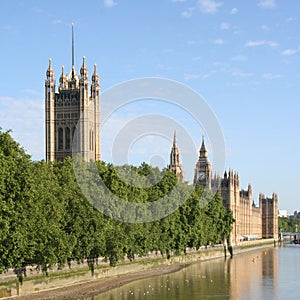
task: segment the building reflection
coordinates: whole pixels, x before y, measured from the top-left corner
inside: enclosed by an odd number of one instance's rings
[[[137,300],[142,299],[163,300],[210,299],[214,298],[231,300],[240,299],[276,299],[278,294],[278,253],[277,249],[269,248],[269,249],[258,251],[250,251],[241,255],[236,255],[231,259],[216,259],[192,264],[188,267],[177,272],[166,275],[158,276],[141,280],[127,284],[119,288],[114,289],[108,292],[94,297],[93,300],[110,300],[114,299],[127,300]],[[86,300],[92,300],[91,297]]]
[[[230,289],[230,299],[266,299],[266,297],[274,296],[278,294],[277,288],[278,284],[278,252],[271,248],[258,252],[250,252],[246,255],[237,256],[232,259],[228,259],[224,265],[224,273],[227,278],[227,284]],[[264,285],[264,289],[258,288]]]

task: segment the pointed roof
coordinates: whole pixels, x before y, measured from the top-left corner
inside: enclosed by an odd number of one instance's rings
[[[74,22],[72,22],[72,69],[74,65]]]
[[[48,68],[46,72],[46,76],[49,77],[54,77],[54,72],[52,66],[52,60],[53,59],[49,58],[49,64]]]
[[[177,147],[176,134],[176,130],[174,130],[173,144],[173,147]]]
[[[83,78],[84,76],[84,79],[87,79],[88,74],[88,70],[86,66],[86,60],[85,56],[83,56],[83,60],[82,65],[80,70],[80,74]]]
[[[207,152],[204,140],[204,135],[202,135],[202,142],[201,147],[199,152],[200,156],[198,157],[203,158],[207,158],[208,156],[208,152]]]
[[[92,80],[93,82],[97,82],[99,80],[99,76],[97,72],[97,64],[94,64],[94,71],[92,76]]]
[[[202,144],[200,150],[200,152],[207,152],[205,145],[204,139],[204,135],[202,135]]]

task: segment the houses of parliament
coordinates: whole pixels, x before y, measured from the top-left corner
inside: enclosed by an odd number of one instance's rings
[[[72,23],[72,67],[69,75],[65,74],[63,65],[59,81],[58,91],[56,91],[56,84],[51,58],[46,72],[45,89],[45,127],[46,149],[46,161],[50,162],[56,160],[61,161],[66,157],[79,152],[86,161],[93,161],[100,160],[100,88],[99,77],[95,64],[90,84],[85,58],[83,59],[79,74],[76,75],[74,59],[74,26]],[[231,170],[224,173],[223,177],[216,175],[212,176],[212,167],[209,161],[204,139],[202,137],[202,144],[199,151],[199,158],[196,163],[193,184],[202,186],[219,194],[222,198],[224,207],[232,212],[235,220],[229,243],[236,244],[245,239],[253,237],[260,238],[278,238],[278,198],[275,193],[269,198],[260,193],[258,207],[254,205],[251,185],[245,190],[240,189],[239,175]],[[174,134],[173,144],[170,155],[170,163],[168,167],[176,176],[179,181],[184,181],[184,175],[180,159],[180,154],[176,139],[176,134]]]
[[[257,207],[254,203],[252,195],[252,187],[249,183],[247,190],[240,189],[239,175],[232,170],[226,171],[222,177],[213,174],[211,165],[208,159],[208,152],[205,145],[204,137],[202,137],[202,143],[199,152],[199,157],[195,167],[193,184],[202,186],[219,194],[222,198],[223,204],[226,209],[232,211],[235,220],[229,242],[233,244],[237,244],[241,241],[251,239],[272,238],[277,239],[278,235],[278,196],[274,192],[270,199],[263,194],[259,194],[259,206]],[[174,133],[173,145],[171,151],[169,168],[176,176],[178,180],[183,181],[184,177],[182,166],[180,162],[180,154],[176,139],[176,134]]]

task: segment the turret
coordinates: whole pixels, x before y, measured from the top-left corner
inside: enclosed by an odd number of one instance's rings
[[[85,64],[86,59],[84,55],[83,57],[83,61],[82,66],[80,70],[81,80],[84,80],[88,81],[88,70],[86,66],[86,62]]]
[[[62,71],[59,82],[60,82],[59,91],[62,90],[64,90],[68,88],[68,82],[67,77],[64,73],[64,66],[62,66]]]
[[[94,88],[100,86],[99,81],[99,76],[97,72],[97,66],[98,65],[94,64],[94,71],[92,77],[92,88]]]
[[[94,71],[92,76],[91,91],[91,97],[92,101],[94,101],[94,115],[95,123],[95,138],[96,142],[95,151],[95,158],[96,160],[100,160],[100,87],[99,76],[97,72],[97,66],[98,65],[94,64]]]
[[[170,163],[169,168],[176,176],[179,181],[183,181],[184,179],[182,167],[180,163],[180,157],[179,150],[177,146],[176,135],[176,131],[174,131],[173,144],[170,155]]]
[[[89,104],[89,88],[88,71],[85,61],[85,57],[83,55],[83,62],[80,71],[79,88],[80,86],[80,96],[82,105],[88,106]]]
[[[52,138],[54,135],[54,122],[55,114],[54,116],[55,89],[55,85],[54,72],[52,66],[52,60],[50,57],[49,61],[49,65],[48,68],[46,72],[45,89],[45,116],[46,122],[45,127],[46,149],[46,161],[53,161],[55,158],[55,148],[54,139]]]
[[[53,59],[49,58],[49,64],[48,68],[46,72],[46,84],[49,84],[54,83],[54,71],[52,67],[52,60]]]

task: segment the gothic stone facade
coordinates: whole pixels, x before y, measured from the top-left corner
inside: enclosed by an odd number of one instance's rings
[[[278,198],[276,194],[272,194],[272,198],[268,198],[260,194],[258,207],[254,204],[252,196],[252,188],[249,183],[247,190],[240,190],[239,175],[231,170],[228,173],[225,171],[223,178],[216,175],[212,177],[212,168],[208,158],[208,153],[205,146],[204,137],[202,137],[202,144],[199,153],[199,158],[196,164],[194,176],[194,185],[200,185],[219,194],[222,198],[223,204],[226,209],[232,211],[234,220],[233,229],[229,238],[229,243],[236,244],[246,238],[256,237],[259,238],[273,238],[277,239],[278,235]],[[171,159],[169,169],[175,173],[178,179],[181,179],[182,169],[179,160],[179,152],[174,136],[173,147],[171,153]],[[175,161],[174,157],[178,157]]]
[[[57,93],[51,58],[49,61],[49,66],[46,72],[45,89],[46,149],[46,161],[63,160],[65,157],[75,155],[79,153],[86,161],[96,160],[100,160],[100,91],[99,76],[96,69],[96,64],[94,67],[94,72],[92,76],[91,86],[89,85],[88,72],[84,57],[79,76],[76,75],[74,64],[74,47],[73,26],[72,29],[72,69],[68,77],[64,72],[64,67],[62,67],[62,72],[59,81],[59,86]]]
[[[171,170],[176,176],[179,181],[183,182],[184,180],[184,175],[182,167],[180,161],[180,154],[179,149],[177,145],[176,136],[176,131],[174,131],[173,145],[171,150],[170,157],[170,165],[168,165],[169,170]]]

